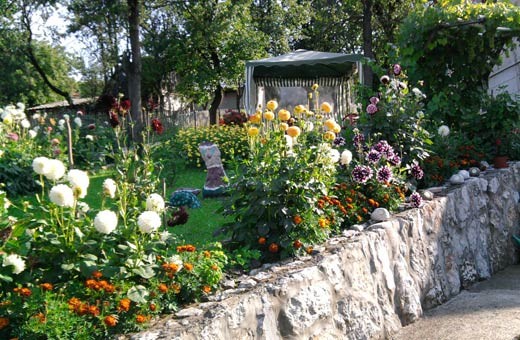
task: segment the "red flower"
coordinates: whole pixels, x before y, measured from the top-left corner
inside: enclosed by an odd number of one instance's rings
[[[121,110],[126,111],[128,111],[130,109],[131,105],[131,101],[128,99],[126,100],[121,101],[120,106]]]
[[[162,134],[164,130],[164,128],[162,124],[158,118],[155,118],[151,120],[152,129],[158,134]]]

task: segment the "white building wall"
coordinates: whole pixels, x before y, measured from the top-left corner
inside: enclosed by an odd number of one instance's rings
[[[489,89],[491,93],[496,93],[500,91],[507,91],[512,94],[520,94],[520,41],[516,40],[518,45],[516,49],[510,52],[510,55],[507,57],[503,54],[503,63],[499,66],[495,67],[489,78]],[[520,5],[520,0],[512,0],[516,5]],[[504,86],[503,90],[500,88]]]

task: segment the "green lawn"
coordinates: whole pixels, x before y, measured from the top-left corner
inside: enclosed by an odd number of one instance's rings
[[[211,242],[217,241],[223,238],[215,238],[212,236],[213,232],[230,219],[216,212],[222,205],[222,198],[202,198],[202,193],[197,197],[200,199],[202,207],[198,209],[188,209],[189,217],[188,221],[185,225],[181,225],[169,228],[171,232],[178,236],[180,240],[194,245],[200,247]],[[168,199],[172,192],[179,188],[184,187],[197,188],[202,190],[206,177],[206,171],[202,169],[190,168],[178,163],[176,175],[173,182],[168,184]]]

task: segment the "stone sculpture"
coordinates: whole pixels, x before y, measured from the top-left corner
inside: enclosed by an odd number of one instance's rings
[[[224,194],[227,186],[224,182],[223,178],[225,178],[226,174],[223,167],[221,159],[221,154],[218,146],[210,142],[204,142],[199,145],[199,150],[205,163],[207,170],[207,176],[203,191],[203,197],[216,197]]]

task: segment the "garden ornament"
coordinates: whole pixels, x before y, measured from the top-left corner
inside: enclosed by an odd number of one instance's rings
[[[220,151],[217,145],[210,142],[204,142],[199,145],[199,150],[205,163],[207,170],[207,176],[203,191],[203,197],[212,197],[219,196],[224,194],[227,186],[224,182],[223,178],[227,177],[222,164]]]
[[[200,208],[201,206],[200,202],[194,193],[188,190],[178,190],[174,192],[170,198],[169,202],[171,206],[177,207],[181,207],[186,206],[190,208]]]

